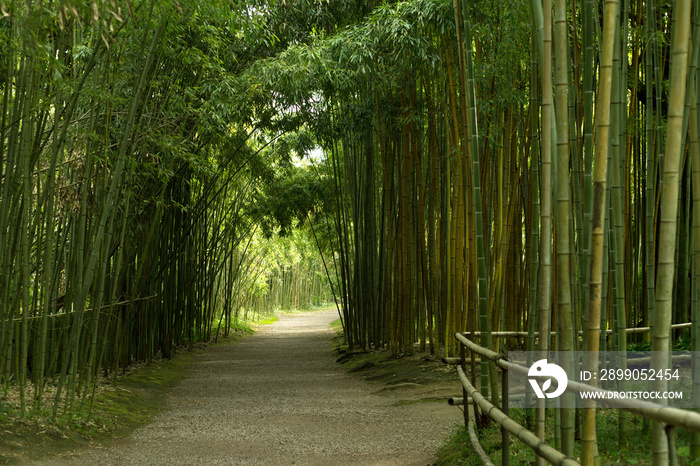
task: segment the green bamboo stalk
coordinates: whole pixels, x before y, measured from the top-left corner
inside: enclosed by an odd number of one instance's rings
[[[540,262],[539,281],[540,291],[538,315],[539,323],[538,327],[540,335],[538,349],[542,358],[546,358],[550,349],[548,336],[550,332],[551,278],[552,208],[552,136],[553,132],[552,105],[552,5],[551,0],[544,0],[542,7],[542,15],[539,14],[540,5],[538,1],[531,2],[534,18],[542,18],[542,64],[541,75],[542,97],[541,109],[542,127],[540,200],[541,209],[540,224]],[[546,425],[544,400],[539,399],[537,404],[535,430],[536,435],[544,442]],[[541,457],[536,457],[536,464],[540,465],[545,463]]]
[[[682,127],[684,110],[684,98],[688,63],[687,59],[690,30],[690,11],[691,2],[687,0],[677,0],[673,12],[675,27],[672,48],[673,60],[671,66],[671,79],[668,118],[668,127],[664,158],[662,164],[663,183],[661,199],[658,264],[656,272],[656,295],[652,349],[652,369],[661,370],[669,367],[668,352],[670,348],[670,330],[672,314],[673,285],[674,277],[679,185],[680,185]],[[654,421],[653,427],[652,442],[653,456],[655,464],[668,464],[668,442],[663,424]],[[666,391],[669,382],[663,380],[653,382],[653,390]]]
[[[558,116],[557,133],[556,202],[556,255],[557,277],[557,333],[560,350],[566,352],[574,351],[573,338],[573,309],[571,305],[571,262],[570,241],[571,237],[570,224],[571,209],[570,190],[570,163],[568,101],[569,92],[568,81],[569,43],[566,4],[565,0],[556,0],[554,29],[556,35],[555,48],[555,66],[556,112]],[[562,452],[568,456],[574,456],[574,431],[575,415],[573,407],[560,409],[561,419]],[[573,359],[566,357],[559,363],[567,373],[575,373]],[[562,403],[572,404],[575,398],[571,392],[562,396]],[[542,86],[546,94],[549,88]]]
[[[609,248],[612,257],[613,267],[612,279],[614,296],[613,306],[614,312],[613,316],[616,323],[614,327],[615,349],[618,355],[615,367],[625,370],[627,341],[626,336],[627,321],[626,314],[628,310],[625,289],[624,266],[624,249],[623,220],[624,216],[621,167],[624,156],[625,131],[627,122],[624,103],[628,87],[621,84],[627,82],[625,68],[626,60],[621,60],[621,56],[627,56],[626,40],[619,45],[615,45],[613,55],[613,77],[611,95],[612,105],[611,128],[611,148],[608,161],[610,182],[610,219],[611,217]],[[628,415],[622,410],[619,415],[618,440],[621,448],[625,448],[628,428],[627,423]],[[623,392],[626,388],[626,383],[622,379],[617,388]],[[623,0],[620,5],[619,10],[625,10],[625,4]],[[620,15],[618,10],[618,24]]]
[[[471,195],[472,203],[471,208],[474,215],[476,243],[478,284],[477,288],[479,308],[479,327],[482,332],[481,341],[482,346],[491,348],[491,327],[489,315],[489,278],[487,274],[489,269],[488,258],[485,242],[485,233],[486,227],[483,220],[480,159],[479,142],[479,131],[477,123],[477,112],[474,71],[472,60],[472,38],[466,3],[455,0],[454,4],[456,17],[462,19],[462,38],[459,42],[463,44],[465,61],[462,70],[462,78],[463,94],[466,98],[463,104],[465,111],[464,123],[466,138],[467,160],[471,160],[471,178],[472,190]],[[482,365],[482,392],[485,396],[486,380],[490,382],[493,399],[497,401],[498,395],[495,367],[483,360]]]
[[[655,47],[647,46],[645,54],[646,102],[646,167],[645,180],[646,184],[645,203],[645,233],[646,237],[645,248],[645,287],[647,308],[644,315],[643,323],[647,325],[650,321],[650,317],[654,315],[655,299],[655,230],[656,181],[657,177],[655,150],[656,146],[655,139],[661,138],[663,134],[655,132],[654,119],[654,110],[653,91],[655,87],[652,83],[654,57],[659,55],[653,53]],[[647,26],[646,31],[646,41],[650,44],[655,44],[656,36],[654,32],[655,16],[654,0],[647,0],[646,5]],[[661,108],[657,106],[657,114]]]
[[[597,370],[602,298],[603,251],[604,247],[606,203],[607,165],[611,119],[611,101],[613,60],[618,2],[614,0],[605,2],[601,56],[600,84],[596,106],[596,113],[598,121],[598,133],[596,141],[595,162],[593,176],[593,190],[590,276],[589,281],[589,306],[586,357],[584,361],[584,369],[593,372]],[[583,428],[581,441],[582,447],[582,464],[587,466],[596,464],[596,401],[586,400],[584,406]]]
[[[28,57],[29,67],[29,81],[26,92],[28,99],[24,109],[21,133],[23,149],[21,155],[22,195],[20,245],[21,269],[20,284],[22,292],[21,301],[22,301],[19,348],[18,383],[20,395],[20,414],[24,416],[26,405],[27,360],[29,347],[28,315],[32,308],[32,303],[30,299],[30,289],[32,285],[30,279],[30,241],[30,220],[32,205],[31,195],[32,187],[32,179],[30,175],[32,136],[34,125],[30,113],[36,99],[35,92],[36,84],[33,67],[34,58],[32,54]]]
[[[537,91],[536,86],[530,86],[530,117],[531,143],[530,154],[531,158],[530,165],[529,194],[528,204],[531,208],[530,225],[530,247],[531,253],[530,268],[528,274],[529,281],[528,312],[528,336],[527,340],[528,366],[534,362],[535,340],[535,333],[537,328],[539,307],[538,302],[539,295],[538,290],[539,253],[540,247],[539,240],[540,196],[539,189],[540,185],[539,140],[538,130],[539,126],[539,117]],[[537,56],[535,52],[537,45],[537,40],[533,34],[531,50],[531,82],[537,82]],[[528,428],[533,426],[532,412],[528,409]],[[531,392],[526,393],[528,406],[532,406],[531,399]]]
[[[700,348],[700,340],[697,335],[700,330],[700,304],[698,300],[698,283],[700,279],[700,149],[698,141],[700,131],[698,126],[696,89],[694,90],[691,103],[689,128],[690,138],[690,150],[693,206],[693,229],[692,233],[693,251],[693,288],[694,286],[691,320],[693,324],[692,331],[691,350],[695,352],[693,359],[693,396],[694,407],[700,405],[700,359],[697,352]],[[700,457],[700,433],[693,433],[691,437],[691,459],[695,460]],[[698,82],[696,77],[694,81]]]

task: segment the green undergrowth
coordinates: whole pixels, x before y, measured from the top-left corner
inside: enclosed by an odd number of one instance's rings
[[[611,409],[599,409],[597,413],[597,429],[599,453],[602,465],[632,465],[645,466],[653,464],[651,446],[651,427],[643,428],[641,418],[631,417],[632,423],[625,437],[627,445],[621,446],[618,440],[618,421],[619,411]],[[442,466],[452,465],[467,466],[475,466],[483,464],[472,448],[466,427],[457,424],[452,434],[439,451],[436,464]],[[499,424],[491,422],[478,436],[484,450],[495,464],[501,464],[501,433]],[[510,463],[514,465],[534,464],[534,452],[511,434],[510,443]],[[678,431],[678,457],[680,465],[699,464],[690,462],[688,445],[689,437],[686,431]],[[555,446],[554,434],[552,428],[554,424],[554,410],[550,408],[547,412],[548,444]],[[524,410],[511,410],[510,416],[522,425],[527,425]],[[580,461],[580,445],[578,432],[575,447],[576,460]]]
[[[228,336],[219,335],[217,342],[199,343],[189,348],[182,348],[169,360],[162,359],[147,363],[133,364],[125,374],[118,377],[115,384],[113,377],[102,380],[94,394],[93,403],[76,400],[73,415],[69,418],[60,410],[57,419],[51,419],[52,400],[47,400],[42,411],[29,410],[24,417],[20,417],[16,398],[11,397],[16,387],[7,384],[0,392],[0,438],[0,464],[19,464],[73,450],[83,446],[108,443],[113,440],[126,437],[136,428],[149,422],[165,408],[166,395],[189,373],[195,355],[204,351],[209,346],[230,345],[255,331],[250,324],[240,323],[231,328]],[[277,321],[275,316],[255,323],[259,325]]]
[[[452,382],[458,385],[454,368],[443,365],[437,358],[417,351],[410,355],[394,355],[389,351],[349,351],[343,335],[340,320],[331,324],[336,333],[333,339],[333,353],[348,373],[386,385],[381,391],[390,390],[394,387],[406,387],[424,385],[434,382]],[[652,464],[651,439],[650,427],[646,430],[641,429],[642,420],[634,416],[630,417],[629,431],[626,435],[626,446],[620,446],[618,439],[618,411],[611,409],[599,409],[597,419],[598,442],[602,465],[633,465],[646,466]],[[466,428],[458,424],[437,454],[436,465],[478,466],[482,464],[472,448]],[[500,426],[493,421],[479,435],[481,445],[495,464],[501,464],[501,437]],[[523,443],[511,434],[510,445],[510,465],[534,465],[534,453]],[[690,465],[689,454],[689,434],[679,429],[677,436],[679,465]],[[554,409],[548,409],[548,443],[555,447],[554,430]],[[511,409],[511,416],[522,425],[527,425],[524,411]],[[398,404],[441,401],[430,397],[403,401]],[[575,455],[580,461],[580,445],[577,433]]]
[[[306,312],[310,312],[314,311],[325,310],[329,308],[331,304],[327,304],[320,305],[315,305],[310,307],[306,307],[289,309],[276,309],[273,314],[259,316],[258,320],[254,321],[254,325],[266,325],[274,323],[279,320],[279,315],[289,316]]]
[[[335,309],[335,304],[331,303],[324,303],[320,304],[316,304],[309,306],[305,306],[294,308],[276,309],[274,314],[293,315],[308,312],[327,310],[331,308]],[[339,326],[339,320],[338,323]]]
[[[130,370],[127,375],[119,377],[116,382],[103,382],[96,391],[91,408],[89,399],[84,405],[77,401],[79,405],[70,418],[59,412],[57,419],[51,419],[49,407],[41,412],[29,411],[23,418],[11,412],[5,416],[3,429],[0,433],[0,463],[9,464],[19,463],[71,450],[92,443],[103,443],[113,438],[123,438],[137,427],[150,421],[156,413],[163,409],[165,397],[168,391],[187,375],[193,356],[193,350],[175,355],[172,359],[143,364]]]
[[[279,319],[277,315],[271,315],[257,322],[260,325],[266,325],[271,324],[275,322]]]
[[[340,320],[336,320],[330,324],[336,332],[333,341],[333,347],[332,351],[338,363],[342,364],[348,373],[355,374],[367,380],[381,383],[391,386],[425,385],[430,383],[447,381],[456,382],[456,377],[453,368],[442,363],[440,359],[428,353],[417,351],[412,354],[395,355],[389,350],[374,350],[368,351],[356,350],[350,351],[345,341]],[[438,399],[422,399],[419,401],[443,401]]]

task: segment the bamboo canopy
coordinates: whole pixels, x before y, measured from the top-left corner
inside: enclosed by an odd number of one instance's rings
[[[699,140],[700,9],[690,0],[531,0],[528,4],[474,0],[318,0],[233,2],[188,0],[109,2],[0,0],[0,303],[0,384],[16,387],[20,402],[1,412],[48,412],[51,420],[88,416],[100,379],[116,380],[132,363],[170,357],[181,347],[224,336],[278,310],[329,304],[336,307],[349,351],[387,350],[396,356],[425,352],[432,357],[460,358],[460,343],[451,336],[466,332],[495,355],[507,352],[517,337],[532,356],[537,351],[586,352],[589,371],[603,353],[614,352],[624,367],[626,351],[655,350],[654,367],[662,371],[672,362],[663,355],[674,349],[700,351],[700,148]],[[619,451],[629,454],[628,439],[647,434],[631,424],[624,409],[615,417],[617,440],[598,443],[594,402],[585,411],[562,410],[549,422],[543,404],[528,420],[541,440],[550,435],[570,458],[576,448],[575,425],[581,425],[581,464],[597,464]],[[482,396],[500,405],[497,366],[474,356],[469,380]],[[654,462],[663,464],[684,451],[661,424],[654,425]],[[700,434],[689,439],[691,461],[700,459]],[[700,401],[700,377],[693,378],[693,397]]]

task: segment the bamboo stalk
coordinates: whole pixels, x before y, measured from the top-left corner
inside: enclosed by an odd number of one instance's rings
[[[673,59],[671,67],[671,90],[669,102],[668,128],[663,168],[663,186],[661,194],[661,201],[658,263],[656,273],[656,296],[652,347],[654,354],[651,367],[657,370],[669,367],[663,353],[670,350],[670,331],[672,312],[672,298],[675,267],[675,255],[681,151],[682,127],[684,111],[684,97],[686,85],[687,64],[690,23],[690,0],[677,0],[673,14],[675,25],[672,47]],[[668,445],[664,426],[656,421],[653,426],[653,449],[655,464],[668,464]],[[653,388],[664,392],[668,385],[666,381],[656,381]]]

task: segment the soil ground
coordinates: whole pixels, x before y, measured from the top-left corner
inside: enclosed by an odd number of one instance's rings
[[[338,317],[334,309],[281,316],[278,322],[233,345],[213,347],[196,356],[189,374],[167,394],[165,410],[155,416],[153,422],[139,428],[126,438],[58,454],[29,464],[89,464],[112,465],[135,464],[164,465],[217,464],[392,465],[433,465],[436,452],[462,418],[460,409],[448,406],[444,399],[457,393],[460,386],[453,372],[419,356],[410,364],[400,364],[387,353],[367,353],[366,357],[340,354],[339,361],[347,364],[346,369],[335,362],[331,349],[334,333],[329,324]],[[363,376],[346,373],[347,368]]]

